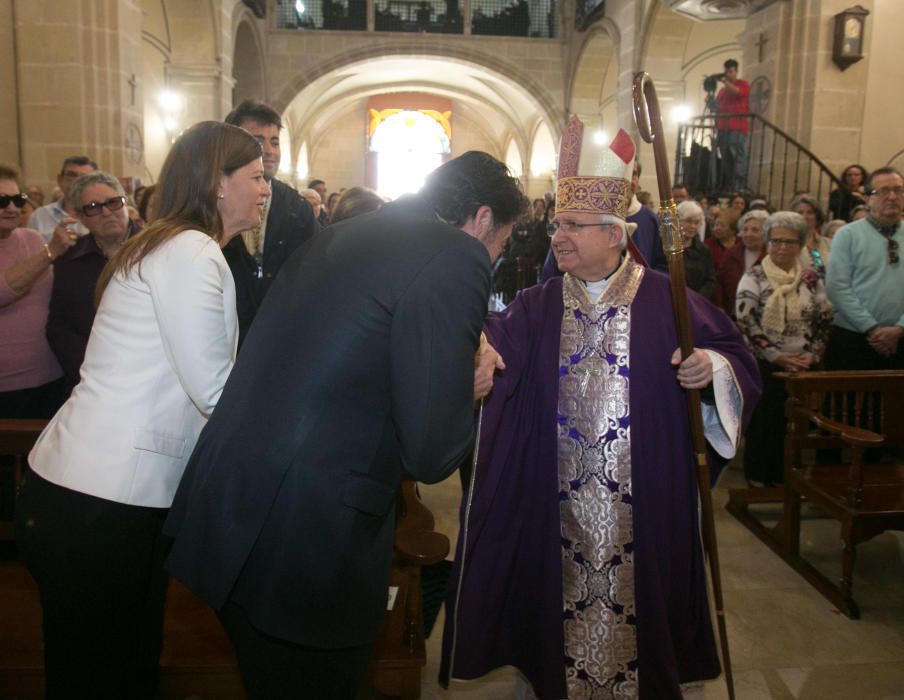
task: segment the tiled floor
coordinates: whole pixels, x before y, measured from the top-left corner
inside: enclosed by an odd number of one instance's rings
[[[861,609],[861,620],[852,621],[836,611],[830,603],[724,510],[728,489],[744,486],[740,470],[730,466],[715,492],[716,520],[727,623],[738,700],[904,700],[904,533],[887,533],[858,546],[854,593]],[[446,692],[436,682],[442,616],[428,642],[428,663],[423,676],[423,700],[515,700],[515,671],[503,668],[480,681],[455,684]],[[841,568],[837,521],[813,517],[804,524],[801,550],[826,573],[836,577]],[[461,492],[457,475],[441,484],[421,487],[422,496],[437,518],[437,529],[455,539],[458,531],[457,509]],[[728,696],[722,680],[706,684],[705,700],[722,700]]]
[[[739,470],[729,467],[714,495],[727,620],[738,700],[904,700],[904,533],[886,533],[858,547],[854,592],[861,609],[862,619],[853,622],[834,610],[833,606],[724,510],[729,488],[744,486]],[[242,697],[229,646],[211,610],[174,584],[168,608],[161,700],[181,700],[203,688],[203,700],[230,700]],[[24,570],[14,562],[0,562],[0,700],[40,698],[40,617],[33,585]],[[423,673],[422,696],[425,700],[516,700],[515,671],[504,668],[477,682],[455,683],[449,691],[438,688],[437,679],[442,613],[428,642],[428,661]],[[835,578],[841,568],[837,522],[813,517],[805,522],[801,544],[809,559]],[[435,515],[438,530],[456,540],[461,489],[457,474],[442,484],[421,487],[422,496]],[[724,700],[727,696],[723,681],[713,681],[704,687],[705,700]]]

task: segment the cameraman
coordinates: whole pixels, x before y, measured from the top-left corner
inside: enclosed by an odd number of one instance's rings
[[[718,145],[722,160],[721,181],[722,189],[730,191],[746,190],[747,178],[747,148],[748,118],[741,116],[718,119],[716,124],[718,132]],[[738,62],[732,58],[724,62],[725,73],[719,80],[724,84],[716,96],[718,114],[745,115],[749,110],[748,99],[750,91],[749,83],[738,78]]]

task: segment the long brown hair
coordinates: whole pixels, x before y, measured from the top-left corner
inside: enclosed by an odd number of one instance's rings
[[[217,206],[217,189],[222,175],[229,175],[262,155],[262,149],[256,139],[243,129],[219,122],[207,121],[196,124],[185,131],[174,143],[162,167],[155,194],[155,220],[138,235],[128,240],[114,255],[105,267],[98,281],[96,300],[98,304],[110,280],[118,273],[126,274],[136,265],[140,265],[142,260],[160,246],[186,230],[198,230],[219,241],[224,229]]]

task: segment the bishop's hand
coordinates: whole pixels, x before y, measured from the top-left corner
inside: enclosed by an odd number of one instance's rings
[[[713,368],[711,359],[708,353],[703,350],[695,349],[682,363],[680,348],[676,348],[671,359],[671,364],[678,367],[677,376],[680,385],[686,389],[702,389],[710,384],[713,374]]]
[[[488,342],[485,335],[481,333],[480,344],[475,357],[474,392],[474,402],[481,400],[491,392],[493,384],[493,377],[496,370],[501,370],[506,367],[502,357]]]

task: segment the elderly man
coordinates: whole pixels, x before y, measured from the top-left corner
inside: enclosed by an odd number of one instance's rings
[[[829,298],[836,310],[825,358],[828,369],[856,370],[904,369],[904,298],[904,224],[901,217],[904,204],[904,181],[900,172],[890,167],[882,167],[871,174],[867,185],[869,217],[841,227],[832,240],[832,264],[827,267],[826,284]]]
[[[236,304],[239,321],[239,343],[242,344],[257,311],[281,267],[292,253],[319,230],[312,208],[294,189],[276,178],[281,156],[280,139],[281,120],[279,114],[265,103],[247,100],[237,106],[225,119],[226,123],[243,128],[251,133],[262,146],[264,175],[272,190],[272,194],[262,218],[262,226],[242,233],[227,244],[223,251],[232,272],[236,287]]]
[[[563,139],[552,247],[564,276],[523,291],[503,313],[489,316],[485,331],[506,362],[484,410],[476,471],[465,506],[447,610],[441,678],[472,679],[503,665],[514,665],[524,674],[539,699],[639,697],[643,700],[681,699],[680,683],[716,677],[720,671],[707,606],[694,463],[683,388],[713,388],[703,411],[713,466],[733,456],[743,420],[759,393],[756,364],[729,318],[693,292],[688,296],[696,350],[681,363],[667,276],[638,264],[625,254],[628,181],[635,146],[622,130],[604,156],[582,148],[572,120]],[[605,170],[580,176],[574,155],[580,153],[580,162],[602,163]]]
[[[318,221],[323,208],[323,201],[318,191],[311,188],[307,188],[299,190],[299,194],[311,205],[314,216]]]
[[[127,238],[141,229],[129,218],[124,190],[116,178],[102,171],[97,171],[77,178],[69,189],[69,209],[75,211],[79,220],[89,231],[66,253],[54,262],[54,278],[47,325],[47,339],[64,371],[65,394],[66,398],[79,380],[79,370],[83,360],[95,313],[95,288],[102,269]],[[71,220],[66,218],[59,225],[64,226]]]
[[[52,239],[55,228],[64,219],[71,215],[66,210],[69,190],[74,181],[81,176],[97,170],[97,164],[86,156],[70,156],[64,160],[60,172],[57,176],[57,183],[62,193],[62,197],[44,206],[39,207],[31,216],[28,223],[28,227],[39,231],[47,243]],[[74,230],[80,235],[85,235],[87,230],[76,222]]]

